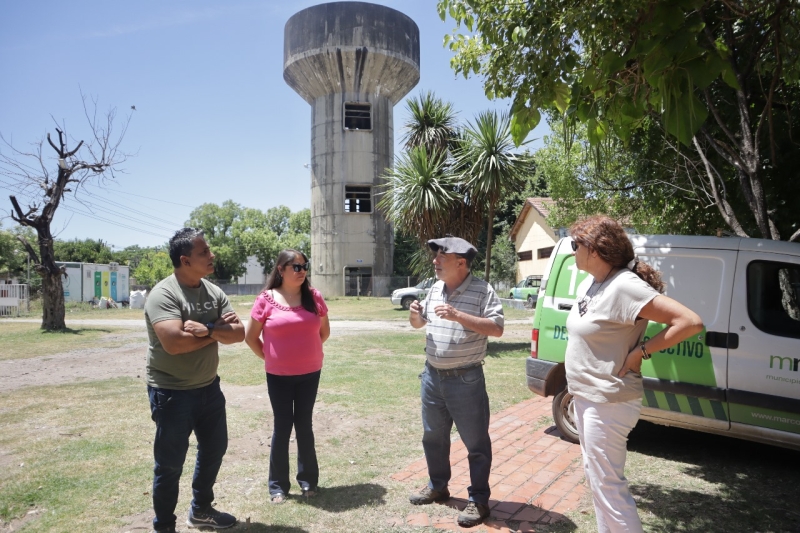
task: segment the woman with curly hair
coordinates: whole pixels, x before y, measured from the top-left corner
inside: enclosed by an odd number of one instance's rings
[[[643,360],[702,331],[704,325],[698,315],[678,302],[662,294],[664,287],[660,273],[635,257],[632,245],[621,225],[607,216],[595,216],[576,222],[570,229],[576,266],[591,275],[578,287],[577,300],[567,318],[568,341],[565,361],[568,390],[573,395],[585,474],[592,492],[599,532],[642,532],[642,526],[624,474],[628,433],[637,423],[642,405],[643,387],[640,369]],[[649,340],[642,342],[648,321],[666,324],[666,328]]]

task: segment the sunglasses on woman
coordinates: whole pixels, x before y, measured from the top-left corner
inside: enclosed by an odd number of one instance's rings
[[[291,264],[291,266],[294,272],[299,272],[302,270],[308,271],[309,269],[309,262],[307,262],[303,264]]]
[[[572,241],[571,242],[571,246],[573,251],[576,252],[578,248],[578,243],[574,240]]]

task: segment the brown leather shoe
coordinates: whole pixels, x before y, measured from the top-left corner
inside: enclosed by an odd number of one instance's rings
[[[490,513],[488,506],[471,501],[469,501],[466,507],[459,515],[457,521],[459,526],[464,527],[473,527],[482,523],[485,519],[489,517]]]
[[[410,495],[409,498],[410,503],[416,505],[423,505],[435,502],[442,502],[447,501],[450,497],[449,489],[445,488],[441,491],[433,490],[428,486],[426,486],[418,492]]]

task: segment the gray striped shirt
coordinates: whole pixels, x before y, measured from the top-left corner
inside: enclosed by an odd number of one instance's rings
[[[444,294],[445,285],[443,281],[438,281],[433,285],[423,303],[422,316],[428,323],[426,329],[426,347],[427,361],[436,368],[443,369],[459,368],[480,362],[485,358],[488,337],[465,328],[457,322],[439,318],[434,311],[437,305],[448,304],[459,311],[473,316],[490,319],[503,328],[504,322],[502,304],[491,286],[486,282],[470,274],[461,285],[449,295]]]

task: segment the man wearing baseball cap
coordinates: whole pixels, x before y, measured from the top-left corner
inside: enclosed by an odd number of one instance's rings
[[[410,323],[415,328],[426,326],[426,363],[421,378],[422,419],[424,428],[423,445],[430,479],[428,485],[408,498],[412,504],[419,505],[445,501],[451,497],[447,486],[451,476],[450,459],[450,434],[454,421],[468,452],[471,484],[468,488],[469,502],[458,518],[459,526],[470,527],[478,525],[489,516],[489,478],[492,458],[491,441],[489,434],[489,403],[484,380],[483,363],[486,353],[488,336],[500,337],[503,333],[504,321],[502,305],[490,284],[471,275],[470,268],[477,251],[473,245],[461,238],[449,236],[426,242],[435,255],[433,261],[437,281],[431,288],[423,302],[415,301],[410,306]]]

